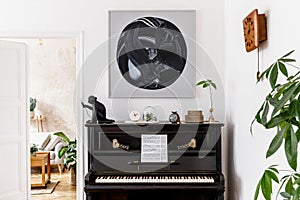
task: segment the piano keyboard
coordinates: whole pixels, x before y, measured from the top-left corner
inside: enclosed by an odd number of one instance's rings
[[[214,179],[212,177],[208,176],[199,176],[195,175],[197,176],[98,176],[95,181],[95,183],[214,183]]]

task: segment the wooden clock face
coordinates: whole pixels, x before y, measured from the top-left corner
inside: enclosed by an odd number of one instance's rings
[[[258,22],[258,13],[257,9],[254,9],[243,21],[244,37],[245,40],[244,40],[247,53],[255,49],[259,46],[259,41]]]

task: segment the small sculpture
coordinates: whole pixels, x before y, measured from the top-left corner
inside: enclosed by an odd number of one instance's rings
[[[81,103],[83,107],[83,108],[87,108],[91,110],[92,110],[92,115],[91,120],[88,121],[88,123],[110,123],[115,122],[115,120],[109,119],[106,118],[106,109],[104,105],[98,101],[97,102],[97,97],[93,96],[89,96],[88,99],[88,103],[92,105],[92,106],[87,105],[82,102]]]

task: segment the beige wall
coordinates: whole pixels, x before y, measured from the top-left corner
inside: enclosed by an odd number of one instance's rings
[[[37,99],[37,106],[35,110],[36,116],[41,115],[46,119],[43,123],[44,131],[63,131],[71,137],[75,137],[75,130],[76,130],[74,118],[73,103],[73,97],[76,73],[76,40],[73,38],[48,38],[46,39],[18,39],[18,41],[26,43],[29,49],[29,96]],[[31,120],[31,131],[37,131],[37,125],[34,120]]]

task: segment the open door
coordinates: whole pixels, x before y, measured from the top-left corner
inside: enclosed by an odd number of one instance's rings
[[[0,156],[1,160],[0,169],[0,200],[5,200],[9,199],[18,200],[25,200],[28,196],[28,187],[29,183],[28,176],[28,162],[29,150],[27,147],[27,125],[28,121],[27,115],[26,76],[26,48],[25,44],[4,41],[0,41]]]

